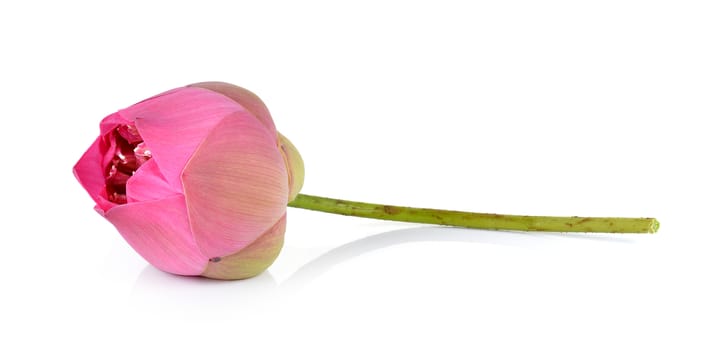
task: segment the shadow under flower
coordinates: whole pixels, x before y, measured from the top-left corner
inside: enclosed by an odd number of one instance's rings
[[[148,264],[140,273],[132,289],[130,296],[130,303],[143,311],[160,314],[168,313],[181,314],[199,314],[204,311],[208,311],[212,315],[220,315],[219,317],[225,318],[243,310],[254,308],[264,304],[277,290],[277,284],[273,276],[267,271],[250,279],[234,281],[223,281],[194,276],[178,276],[161,271]]]
[[[618,244],[635,242],[625,236],[619,235],[564,233],[554,233],[474,230],[470,229],[436,226],[424,226],[390,231],[377,234],[353,241],[330,250],[302,266],[282,283],[277,283],[273,276],[267,271],[253,278],[239,281],[223,281],[197,277],[183,277],[162,272],[149,265],[142,270],[133,289],[132,296],[157,296],[159,300],[167,299],[184,300],[199,299],[201,303],[211,302],[218,306],[222,298],[242,300],[247,303],[262,298],[268,298],[273,294],[295,292],[338,265],[367,253],[402,244],[418,242],[448,242],[490,244],[529,249],[548,249],[555,244],[560,244],[566,240],[585,240]]]
[[[610,235],[570,233],[566,234],[560,233],[501,231],[474,230],[470,229],[438,226],[429,226],[395,230],[377,234],[353,241],[333,249],[323,254],[302,266],[278,287],[288,290],[291,289],[295,290],[309,283],[330,270],[335,266],[366,253],[402,244],[418,242],[450,242],[491,244],[532,249],[544,249],[551,245],[564,240],[579,239],[612,243],[633,243],[629,239],[619,235],[614,236]]]

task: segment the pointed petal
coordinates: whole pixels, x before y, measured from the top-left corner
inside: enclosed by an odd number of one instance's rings
[[[237,252],[259,237],[281,217],[286,209],[288,194],[288,180],[284,162],[276,144],[276,139],[253,117],[247,112],[239,112],[224,118],[204,141],[193,156],[183,173],[183,186],[194,236],[204,254],[211,256],[226,256]]]
[[[189,86],[204,88],[224,95],[235,101],[254,115],[273,135],[277,132],[272,118],[267,108],[261,99],[255,94],[248,90],[238,86],[222,82],[203,82],[190,85]]]
[[[106,211],[116,205],[106,200],[105,185],[104,170],[102,166],[103,162],[103,157],[100,151],[102,138],[98,137],[75,165],[73,169],[74,175],[96,204],[96,210],[102,215]]]
[[[128,179],[126,188],[127,192],[127,198],[129,203],[163,199],[179,194],[179,190],[172,187],[165,179],[161,173],[156,163],[152,160],[149,160],[139,167],[133,176]]]
[[[106,117],[101,121],[100,126],[101,135],[105,135],[110,132],[116,127],[123,124],[127,124],[130,122],[119,113],[117,112]]]
[[[135,121],[136,126],[145,143],[152,152],[153,158],[167,181],[174,186],[180,186],[180,176],[185,165],[192,154],[208,133],[226,115],[245,109],[225,96],[206,89],[185,87],[171,91],[158,97],[151,98],[119,112],[126,119]]]
[[[253,242],[235,254],[219,258],[211,259],[201,276],[216,279],[232,280],[249,278],[258,275],[270,266],[278,256],[283,245],[284,238],[284,234],[286,227],[286,214],[272,227],[265,233]]]
[[[181,275],[199,275],[204,271],[208,260],[197,247],[190,231],[189,224],[187,219],[185,202],[182,194],[156,201],[125,204],[115,207],[106,213],[106,217],[117,229],[127,242],[145,259],[154,266],[164,271]]]

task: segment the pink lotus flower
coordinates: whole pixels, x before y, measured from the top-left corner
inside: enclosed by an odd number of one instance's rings
[[[75,176],[96,203],[95,209],[114,225],[127,242],[146,260],[161,270],[180,275],[198,275],[221,279],[237,279],[251,277],[265,270],[277,256],[282,246],[286,222],[286,206],[300,191],[304,174],[301,158],[292,144],[277,131],[269,112],[261,100],[248,90],[225,83],[210,82],[196,84],[163,93],[107,116],[100,124],[100,135],[73,168]]]

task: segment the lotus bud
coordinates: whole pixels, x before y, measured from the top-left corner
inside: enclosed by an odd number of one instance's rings
[[[217,82],[205,82],[167,91],[107,116],[100,124],[100,134],[74,167],[75,176],[95,202],[96,211],[114,225],[127,242],[147,261],[161,270],[180,275],[198,275],[219,279],[238,279],[252,277],[262,272],[275,260],[282,246],[286,224],[286,205],[300,190],[304,177],[302,159],[293,144],[277,131],[267,108],[255,94],[238,86]]]
[[[660,223],[654,218],[507,215],[397,206],[353,201],[301,194],[304,178],[304,165],[298,150],[287,138],[278,132],[267,108],[255,94],[238,86],[219,82],[204,82],[168,91],[106,116],[100,124],[100,134],[74,167],[75,176],[94,201],[96,211],[114,225],[127,242],[147,261],[161,270],[175,274],[201,276],[217,279],[242,279],[258,275],[273,263],[283,246],[288,206],[336,214],[387,220],[494,230],[565,232],[656,233]]]

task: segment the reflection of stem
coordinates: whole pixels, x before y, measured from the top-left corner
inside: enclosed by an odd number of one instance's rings
[[[653,218],[582,217],[562,217],[507,215],[465,212],[374,204],[298,194],[294,201],[290,202],[287,206],[336,214],[394,221],[433,224],[462,227],[495,230],[535,231],[558,232],[594,232],[617,233],[654,233],[658,230],[659,224],[657,220]]]

